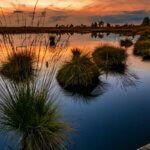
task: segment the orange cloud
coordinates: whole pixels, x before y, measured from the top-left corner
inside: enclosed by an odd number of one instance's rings
[[[112,15],[116,15],[116,16],[112,16],[117,20],[117,15],[125,15],[129,15],[129,20],[136,19],[130,14],[126,14],[126,12],[131,12],[136,11],[140,12],[138,14],[139,16],[143,9],[144,10],[144,14],[140,16],[141,17],[136,20],[141,20],[141,18],[147,15],[146,11],[150,10],[149,5],[150,7],[150,0],[98,0],[39,0],[36,11],[36,15],[38,19],[42,12],[46,12],[46,14],[47,14],[45,19],[47,27],[48,26],[53,25],[57,23],[63,24],[67,24],[71,23],[76,24],[82,23],[89,24],[91,20],[90,19],[96,16],[100,17],[105,16],[109,16],[110,20]],[[31,17],[31,12],[33,11],[36,0],[2,0],[4,1],[0,1],[0,6],[3,7],[3,11],[5,12],[5,15],[11,16],[13,16],[12,15],[16,17],[16,14],[12,13],[16,10],[20,10],[27,14],[30,21]],[[8,15],[8,11],[10,14]],[[128,18],[127,16],[125,17]]]

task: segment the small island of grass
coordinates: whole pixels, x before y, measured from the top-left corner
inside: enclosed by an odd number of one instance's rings
[[[126,59],[127,57],[125,49],[117,47],[109,46],[105,45],[107,46],[103,46],[97,47],[92,55],[93,55],[93,59],[97,65],[103,72],[108,73],[124,73],[126,66]]]
[[[76,93],[89,94],[99,82],[98,76],[99,78],[99,72],[97,66],[92,62],[88,56],[89,55],[82,55],[80,50],[78,49],[73,49],[72,51],[73,55],[72,60],[69,62],[65,63],[59,71],[57,75],[57,79],[60,85],[67,90],[71,92]]]

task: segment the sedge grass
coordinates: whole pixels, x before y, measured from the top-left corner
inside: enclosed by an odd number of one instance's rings
[[[125,40],[121,40],[120,43],[121,46],[127,48],[133,45],[133,43],[130,39],[126,38]]]
[[[0,73],[4,76],[16,82],[18,82],[26,80],[32,79],[34,75],[34,70],[35,56],[29,52],[25,51],[23,51],[16,53],[11,53],[13,54],[9,55],[7,61],[3,63],[1,67],[0,68]]]
[[[108,72],[112,73],[114,72],[115,73],[121,73],[123,74],[126,68],[126,59],[127,57],[125,49],[117,47],[109,46],[105,45],[107,46],[97,47],[95,50],[92,55],[93,55],[93,59],[94,61],[100,69],[101,70],[105,72],[106,73],[110,73]]]
[[[146,60],[150,60],[150,49],[149,51],[150,47],[150,39],[149,34],[144,33],[146,34],[140,36],[140,37],[135,44],[134,49],[134,54],[138,56],[140,56],[144,59],[142,60],[148,59]]]
[[[74,49],[73,51],[72,49],[73,56],[71,61],[64,64],[60,70],[58,72],[56,77],[59,84],[64,88],[74,93],[79,92],[86,93],[90,93],[93,89],[99,82],[98,75],[99,77],[99,72],[97,66],[92,62],[91,62],[90,58],[86,55],[82,55],[79,49]]]

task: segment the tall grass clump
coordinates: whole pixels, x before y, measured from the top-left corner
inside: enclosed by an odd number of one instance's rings
[[[134,54],[138,56],[140,56],[144,59],[150,59],[150,50],[149,52],[150,46],[150,38],[147,34],[147,37],[146,35],[142,35],[137,41],[135,44],[134,49]]]
[[[120,43],[121,46],[127,48],[133,45],[133,43],[130,39],[126,38],[125,40],[121,40]]]
[[[106,45],[106,46],[97,47],[93,53],[92,55],[94,60],[94,61],[101,70],[108,73],[110,72],[114,73],[112,72],[120,73],[124,73],[126,66],[126,59],[127,57],[125,49],[117,47],[109,46]]]
[[[138,55],[142,55],[143,51],[148,50],[146,49],[150,49],[150,40],[141,40],[143,41],[138,40],[135,44],[134,49],[134,54]]]
[[[4,76],[14,81],[18,82],[23,81],[28,79],[32,79],[34,74],[34,70],[35,56],[31,53],[27,51],[22,51],[18,52],[14,52],[9,55],[8,54],[8,58],[7,61],[2,64],[0,68],[0,73]]]
[[[5,82],[5,84],[0,86],[0,100],[1,98],[0,105],[0,132],[6,135],[12,135],[11,139],[15,139],[15,141],[18,141],[19,145],[18,149],[23,150],[60,150],[65,149],[66,143],[68,139],[69,141],[68,134],[71,131],[70,124],[62,120],[64,115],[61,115],[59,105],[56,104],[54,95],[50,94],[50,89],[44,85],[43,87],[38,84],[25,83],[17,85],[12,83],[8,86]],[[2,80],[1,83],[2,85]]]
[[[85,94],[89,94],[99,82],[98,76],[99,78],[99,72],[97,66],[92,62],[91,62],[90,58],[86,55],[82,55],[80,50],[78,49],[73,49],[72,52],[73,56],[71,61],[64,64],[60,70],[58,71],[57,76],[57,80],[61,86],[67,90],[68,90],[75,93],[83,92]]]
[[[147,50],[144,50],[142,54],[143,60],[150,60],[150,49],[145,49]]]

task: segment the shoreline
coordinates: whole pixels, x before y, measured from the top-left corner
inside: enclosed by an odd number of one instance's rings
[[[150,26],[134,26],[130,27],[103,27],[99,28],[83,27],[73,27],[69,28],[65,27],[58,28],[54,27],[0,27],[0,34],[16,34],[33,33],[37,34],[40,33],[57,33],[55,34],[76,33],[83,34],[95,32],[108,33],[113,33],[127,35],[132,35],[130,36],[136,35],[140,35],[145,32],[150,32]]]

